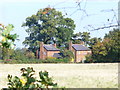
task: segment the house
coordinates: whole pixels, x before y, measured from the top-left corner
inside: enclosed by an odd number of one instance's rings
[[[56,44],[49,44],[47,45],[42,42],[41,41],[40,46],[39,50],[35,53],[37,53],[36,56],[37,54],[37,58],[41,59],[45,59],[49,57],[59,57],[58,53],[60,53],[60,51],[57,47],[56,49]]]
[[[70,41],[69,44],[69,50],[72,51],[75,57],[74,62],[83,62],[85,60],[85,56],[92,53],[90,49],[85,46],[84,43],[78,44],[72,44],[72,41]]]
[[[60,58],[62,56],[60,52],[60,49],[56,48],[56,44],[48,44],[48,45],[43,43],[42,41],[40,44],[40,47],[38,51],[36,52],[37,58],[41,59],[45,59],[49,57],[53,57]],[[85,60],[85,56],[92,53],[90,49],[86,47],[83,43],[81,44],[72,44],[72,41],[70,41],[69,44],[69,50],[73,52],[75,59],[74,57],[74,62],[83,62]]]

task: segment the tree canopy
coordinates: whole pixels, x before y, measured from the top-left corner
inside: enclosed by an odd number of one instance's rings
[[[74,21],[70,18],[68,18],[63,15],[62,16],[62,12],[58,11],[53,8],[43,8],[45,9],[40,9],[37,13],[31,16],[26,18],[26,20],[23,24],[22,26],[25,27],[27,27],[26,32],[27,32],[29,36],[25,38],[24,44],[29,46],[29,48],[33,49],[34,47],[34,49],[38,47],[38,45],[37,47],[39,41],[43,41],[45,44],[50,43],[56,43],[59,47],[62,43],[63,44],[69,41],[71,38],[73,34],[75,27]]]
[[[109,33],[105,35],[103,40],[99,40],[95,43],[94,44],[93,46],[92,44],[92,48],[93,54],[92,52],[93,59],[95,59],[99,62],[118,62],[119,61],[120,63],[120,57],[119,59],[120,52],[119,54],[120,48],[120,30],[118,29],[113,29],[113,30],[109,32]]]
[[[11,50],[9,49],[14,49],[15,44],[14,43],[15,39],[16,40],[18,36],[17,34],[12,34],[9,32],[13,31],[14,27],[12,24],[9,24],[6,26],[2,24],[0,24],[0,48],[1,50],[0,51],[2,51],[2,54],[1,53],[0,58],[2,56],[2,59],[6,59],[10,57],[8,56],[12,53],[8,52]]]
[[[18,35],[16,34],[10,34],[11,30],[12,32],[14,27],[12,24],[10,24],[6,26],[5,26],[2,24],[0,24],[0,47],[11,48],[15,47],[14,46],[14,41],[17,39]]]

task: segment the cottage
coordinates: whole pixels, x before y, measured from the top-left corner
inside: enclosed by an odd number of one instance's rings
[[[75,62],[83,62],[85,60],[85,56],[92,53],[90,49],[88,48],[83,44],[72,44],[72,41],[70,41],[69,44],[69,50],[72,51],[75,57],[74,63]]]
[[[39,52],[38,50],[36,55],[39,56],[37,58],[41,59],[45,59],[49,57],[57,57],[55,58],[61,57],[60,53],[60,49],[56,48],[56,44],[48,44],[48,45],[43,43],[43,42],[40,43],[40,47]],[[74,62],[81,62],[85,60],[85,56],[92,53],[90,49],[88,48],[83,44],[72,44],[72,41],[70,41],[69,44],[69,50],[72,51],[75,57]]]
[[[37,53],[38,57],[37,58],[41,59],[45,59],[49,57],[55,57],[59,55],[57,54],[61,52],[60,51],[57,47],[56,49],[56,44],[51,45],[53,44],[51,44],[47,45],[42,42],[40,44],[40,49]]]

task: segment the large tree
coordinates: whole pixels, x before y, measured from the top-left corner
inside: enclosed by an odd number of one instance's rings
[[[65,43],[69,41],[71,38],[73,34],[74,28],[75,30],[75,25],[73,20],[71,18],[67,18],[63,15],[62,14],[60,11],[57,11],[53,8],[43,8],[45,9],[40,9],[37,13],[31,16],[26,18],[26,20],[23,24],[22,26],[27,27],[26,31],[29,35],[29,36],[25,38],[24,44],[29,46],[29,48],[33,49],[37,48],[38,43],[39,41],[43,41],[44,43],[48,43],[52,42],[53,44],[53,42],[60,46],[60,45]]]
[[[109,59],[111,59],[115,61],[119,61],[120,63],[120,56],[119,58],[120,54],[120,29],[113,29],[113,31],[111,31],[107,34],[105,35],[104,39],[108,39],[110,41],[106,44],[105,45],[106,47],[110,47],[106,49],[109,51],[108,52],[107,57]]]
[[[120,52],[120,30],[118,29],[113,29],[113,30],[109,32],[109,33],[105,35],[104,39],[101,41],[102,40],[99,41],[93,45],[92,44],[92,48],[93,54],[92,52],[93,59],[97,60],[97,62],[118,62],[119,61],[120,63],[120,57],[119,59],[120,54],[119,50]]]

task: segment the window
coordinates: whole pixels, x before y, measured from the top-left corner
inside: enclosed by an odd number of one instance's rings
[[[46,55],[46,52],[42,53],[45,55]]]

